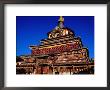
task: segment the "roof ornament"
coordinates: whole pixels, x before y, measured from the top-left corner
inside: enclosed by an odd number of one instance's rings
[[[64,22],[64,19],[61,15],[58,21],[63,22]]]
[[[59,28],[63,28],[64,26],[64,19],[61,15],[58,21],[58,24]]]

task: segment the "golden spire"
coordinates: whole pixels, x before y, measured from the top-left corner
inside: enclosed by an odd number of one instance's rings
[[[64,19],[61,15],[58,21],[63,22],[64,22]]]

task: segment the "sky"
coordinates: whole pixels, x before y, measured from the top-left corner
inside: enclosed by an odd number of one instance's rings
[[[18,56],[23,55],[27,55],[31,54],[31,50],[29,48],[30,45],[40,45],[40,40],[42,39],[46,39],[48,37],[47,34],[49,32],[53,30],[58,24],[58,22],[59,16],[16,16],[16,55]],[[94,58],[94,16],[63,16],[64,18],[64,26],[70,28],[75,33],[75,37],[81,37],[82,42],[84,47],[87,47],[89,51],[89,56],[90,58]]]

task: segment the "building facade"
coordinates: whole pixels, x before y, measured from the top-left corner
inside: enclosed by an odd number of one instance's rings
[[[19,56],[20,61],[17,61],[16,66],[16,73],[19,74],[59,74],[63,75],[70,74],[68,75],[79,74],[94,74],[94,60],[91,60],[89,57],[89,52],[87,48],[83,46],[82,42],[80,37],[76,37],[74,32],[69,28],[64,26],[64,19],[61,15],[58,21],[58,24],[52,31],[47,33],[48,37],[49,38],[43,39],[41,40],[41,44],[38,46],[32,45],[28,47],[31,49],[31,55]]]

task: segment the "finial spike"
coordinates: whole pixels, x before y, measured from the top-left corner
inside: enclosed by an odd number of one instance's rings
[[[58,21],[63,22],[64,22],[64,19],[61,15]]]

